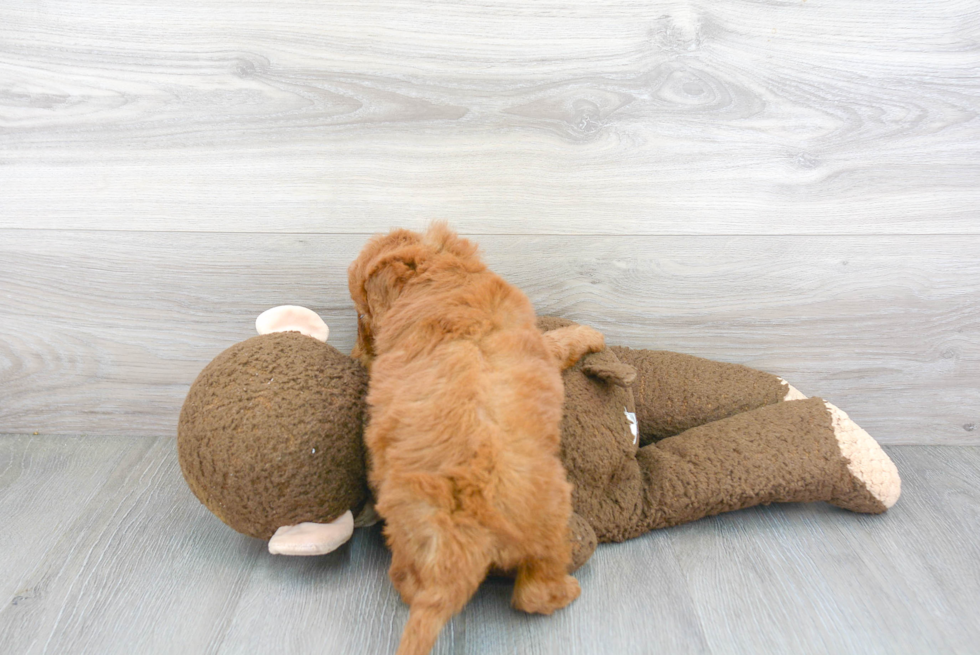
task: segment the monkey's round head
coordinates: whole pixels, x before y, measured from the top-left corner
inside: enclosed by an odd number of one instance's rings
[[[240,533],[268,540],[279,527],[307,522],[330,523],[349,510],[356,516],[368,498],[363,432],[366,413],[367,373],[361,365],[326,343],[327,327],[294,325],[277,315],[275,326],[261,325],[262,315],[256,325],[267,332],[230,347],[208,364],[192,385],[184,402],[178,425],[178,457],[184,477],[197,498],[222,521]]]

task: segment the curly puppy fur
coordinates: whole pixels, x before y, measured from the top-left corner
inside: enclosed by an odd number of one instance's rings
[[[392,556],[390,578],[411,610],[398,651],[400,655],[428,654],[444,624],[467,603],[491,567],[517,572],[512,604],[519,610],[548,614],[572,602],[581,593],[577,581],[567,573],[571,556],[568,534],[572,492],[559,458],[559,426],[564,398],[560,368],[603,346],[602,334],[580,325],[546,337],[535,328],[535,314],[527,296],[487,269],[477,254],[477,247],[439,223],[423,234],[400,229],[371,239],[349,269],[350,291],[358,312],[358,339],[353,354],[370,368],[369,421],[364,437],[370,454],[370,478]]]

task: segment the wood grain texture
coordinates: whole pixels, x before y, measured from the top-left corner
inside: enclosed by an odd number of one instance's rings
[[[783,376],[809,395],[822,395],[841,407],[884,443],[976,443],[980,388],[980,237],[716,237],[668,237],[624,238],[487,236],[479,240],[491,267],[528,293],[540,313],[560,315],[601,328],[610,343],[669,350],[742,363]],[[361,236],[13,231],[0,233],[0,432],[39,431],[45,434],[173,434],[183,397],[198,372],[221,350],[254,334],[253,319],[267,307],[288,303],[306,305],[321,313],[331,328],[331,343],[348,353],[354,342],[355,319],[346,284],[346,268],[366,239]]]
[[[620,545],[603,545],[578,576],[584,591],[579,601],[550,617],[531,617],[509,609],[510,582],[489,579],[466,608],[443,630],[435,655],[519,652],[530,655],[669,652],[714,654],[855,652],[899,654],[974,652],[980,633],[973,609],[980,598],[980,551],[974,537],[980,524],[980,447],[889,447],[903,477],[903,496],[894,509],[879,517],[856,515],[823,504],[781,505],[749,509],[650,534]],[[114,438],[66,439],[0,436],[0,504],[14,547],[0,563],[3,580],[17,579],[17,588],[5,584],[0,617],[0,639],[5,651],[28,654],[73,652],[124,653],[392,653],[408,613],[385,575],[390,560],[377,527],[357,531],[350,545],[319,559],[268,556],[262,542],[234,533],[203,509],[181,479],[172,438]],[[50,489],[51,498],[20,502],[13,496],[29,489]],[[63,515],[55,524],[31,518]]]
[[[123,2],[5,0],[0,6],[0,433],[43,433],[0,438],[0,651],[22,653],[392,652],[407,613],[385,576],[389,559],[377,529],[358,531],[349,547],[315,560],[270,557],[261,543],[232,533],[197,503],[181,480],[172,437],[181,401],[196,373],[222,349],[250,335],[258,312],[282,302],[308,305],[324,316],[341,351],[353,343],[354,315],[346,292],[345,269],[369,233],[444,217],[481,242],[491,267],[526,290],[539,310],[596,325],[615,343],[680,351],[767,369],[841,406],[883,443],[980,445],[980,6],[969,0],[564,1],[358,2],[174,0]],[[979,447],[891,447],[905,483],[900,504],[882,518],[857,516],[822,505],[758,507],[601,548],[580,575],[584,597],[552,618],[524,616],[509,609],[510,584],[490,580],[440,637],[435,653],[559,653],[976,652],[980,630],[973,614],[980,597]]]
[[[438,3],[409,0],[345,3],[184,0],[120,3],[6,0],[0,14],[0,227],[339,233],[373,231],[445,216],[473,234],[977,234],[980,229],[980,76],[980,6],[969,0],[758,2],[639,0]]]
[[[37,560],[58,549],[65,538],[72,539],[79,526],[78,519],[104,491],[107,476],[120,465],[131,464],[145,453],[148,442],[120,436],[89,439],[68,437],[57,439],[48,437],[24,435],[0,438],[0,512],[3,528],[0,533],[0,597],[13,606],[28,605],[48,594],[49,577],[44,574],[27,577]],[[8,642],[0,635],[0,643]]]
[[[106,652],[214,652],[209,643],[221,640],[221,630],[234,612],[243,585],[262,548],[249,540],[221,540],[224,526],[202,511],[179,475],[174,438],[116,439],[113,444],[123,456],[121,463],[111,469],[100,492],[62,533],[56,547],[36,557],[34,564],[18,572],[26,589],[42,588],[44,593],[0,608],[0,641],[9,652],[30,653]],[[70,498],[75,483],[91,474],[82,467],[81,474],[62,476],[55,481],[61,494]],[[98,465],[99,450],[79,452],[76,456],[93,468]],[[22,536],[30,543],[34,529]]]
[[[674,551],[687,577],[688,587],[713,652],[882,653],[975,652],[980,626],[953,605],[980,599],[976,540],[962,537],[980,527],[976,510],[978,450],[974,448],[889,448],[903,478],[903,494],[897,505],[882,517],[852,515],[826,505],[784,505],[727,514],[708,521],[690,524],[671,534]]]

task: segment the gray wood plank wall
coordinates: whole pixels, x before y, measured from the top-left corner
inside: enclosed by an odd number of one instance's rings
[[[613,343],[677,350],[768,369],[841,406],[885,444],[980,444],[980,55],[980,6],[970,1],[635,2],[351,2],[171,0],[147,3],[5,0],[0,7],[0,433],[172,435],[183,394],[201,367],[223,348],[250,335],[253,317],[271,305],[299,302],[323,313],[341,350],[351,346],[354,317],[343,272],[368,234],[394,226],[418,227],[443,217],[480,242],[492,267],[525,289],[542,313],[555,313],[599,326]]]

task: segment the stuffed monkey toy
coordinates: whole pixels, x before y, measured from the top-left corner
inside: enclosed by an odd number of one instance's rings
[[[898,470],[873,438],[835,406],[819,398],[808,398],[778,377],[749,368],[676,353],[614,346],[585,356],[564,371],[565,399],[560,454],[573,488],[572,534],[575,569],[589,559],[597,543],[628,540],[653,530],[759,504],[824,501],[853,512],[880,513],[892,506],[901,494]],[[178,428],[179,461],[187,483],[201,502],[233,530],[269,541],[269,552],[294,555],[327,554],[349,539],[355,526],[375,521],[367,483],[363,430],[366,419],[367,373],[359,363],[326,343],[328,328],[313,311],[288,305],[267,311],[255,322],[260,335],[235,345],[218,355],[195,380],[183,405]],[[573,323],[561,318],[541,317],[538,325],[544,332]]]

